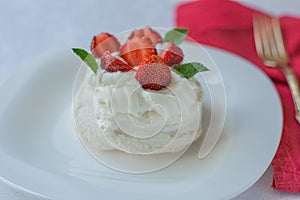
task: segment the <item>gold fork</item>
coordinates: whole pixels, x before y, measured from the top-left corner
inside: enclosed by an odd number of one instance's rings
[[[289,59],[283,40],[279,20],[275,18],[262,15],[256,13],[253,17],[253,25],[255,44],[257,52],[259,56],[262,60],[266,66],[272,67],[276,67],[282,71],[286,78],[290,89],[292,94],[293,99],[295,106],[296,113],[295,116],[298,123],[300,124],[300,95],[299,84],[296,76],[288,64],[289,63]]]

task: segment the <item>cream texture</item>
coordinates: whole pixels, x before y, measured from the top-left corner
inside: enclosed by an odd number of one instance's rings
[[[135,78],[135,71],[110,73],[102,70],[98,73],[97,77],[89,71],[86,74],[84,80],[78,90],[74,102],[74,115],[77,128],[81,138],[95,149],[100,150],[111,150],[116,149],[130,153],[137,154],[144,154],[174,152],[182,151],[200,136],[202,129],[201,125],[202,111],[201,103],[203,96],[203,91],[198,81],[193,78],[188,80],[180,77],[176,74],[172,72],[172,80],[169,86],[163,90],[157,91],[146,90],[142,88]]]

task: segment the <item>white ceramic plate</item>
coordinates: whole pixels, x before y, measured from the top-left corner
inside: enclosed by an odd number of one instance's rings
[[[267,168],[271,161],[279,144],[282,127],[282,112],[279,98],[270,80],[254,66],[240,58],[222,51],[207,47],[208,52],[219,67],[224,80],[227,97],[227,115],[223,132],[216,146],[208,156],[201,160],[197,159],[198,147],[196,142],[180,159],[170,166],[159,171],[145,174],[128,174],[115,171],[102,165],[93,158],[82,146],[74,131],[71,112],[73,82],[78,68],[73,66],[80,66],[80,61],[72,54],[71,50],[62,50],[40,58],[2,85],[0,89],[0,176],[3,181],[17,188],[39,196],[51,199],[97,199],[101,198],[118,199],[186,199],[228,199],[239,194],[254,184]]]

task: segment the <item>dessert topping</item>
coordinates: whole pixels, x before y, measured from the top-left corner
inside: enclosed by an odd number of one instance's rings
[[[165,63],[166,64],[171,67],[175,65],[179,65],[183,60],[184,56],[183,52],[180,47],[176,46],[173,42],[169,42],[167,46],[166,50],[162,50],[160,54],[160,55]]]
[[[74,48],[71,50],[76,54],[88,65],[96,75],[98,68],[99,68],[95,58],[101,58],[101,62],[100,67],[109,72],[114,72],[119,71],[126,72],[132,70],[136,65],[138,68],[135,77],[144,89],[159,90],[167,87],[170,83],[172,78],[171,73],[171,69],[182,77],[188,79],[192,77],[199,72],[205,71],[209,70],[202,64],[197,62],[186,63],[181,65],[184,57],[182,49],[178,46],[185,38],[188,31],[189,30],[176,28],[166,33],[164,40],[167,44],[166,48],[161,51],[160,55],[158,55],[154,44],[162,43],[162,39],[160,35],[149,27],[142,29],[136,29],[131,34],[124,45],[120,47],[120,44],[114,36],[108,33],[101,33],[94,37],[91,44],[91,49],[92,55],[82,49]],[[118,51],[120,58],[111,55],[111,53]]]
[[[108,33],[104,32],[101,33],[93,37],[90,47],[90,49],[95,58],[100,58],[104,53],[104,52],[108,51],[111,53],[118,51],[119,51],[120,47],[120,44],[116,37]]]
[[[138,67],[135,77],[144,89],[159,90],[169,85],[171,81],[171,72],[169,66],[163,63],[148,63]]]
[[[164,42],[172,42],[176,45],[178,46],[179,45],[183,42],[188,32],[188,29],[184,29],[176,28],[172,30],[168,32],[167,32],[164,38]]]
[[[121,71],[124,72],[129,71],[134,68],[133,67],[129,65],[120,59],[111,55],[110,52],[107,51],[102,55],[101,60],[101,65],[100,63],[101,68],[105,69],[106,71],[111,72]]]
[[[83,61],[84,62],[90,67],[92,71],[96,74],[98,69],[99,68],[97,63],[93,55],[90,54],[86,51],[82,49],[76,48],[72,48],[73,52],[80,57]]]
[[[162,43],[163,41],[163,40],[159,33],[155,31],[149,27],[147,27],[143,29],[137,29],[132,32],[128,39],[131,39],[135,37],[147,37],[152,41],[153,45],[155,45],[159,43]]]
[[[134,37],[134,38],[127,40],[127,42],[121,47],[120,51],[120,55],[129,65],[134,66],[138,66],[142,61],[144,59],[154,54],[155,55],[157,54],[156,50],[151,40],[147,37]]]
[[[192,77],[199,72],[208,71],[209,71],[202,63],[196,62],[190,62],[192,63],[187,63],[173,67],[172,70],[179,75],[184,78],[188,79]]]
[[[151,55],[151,56],[144,59],[140,64],[140,66],[142,66],[149,63],[164,63],[163,59],[159,56],[157,55]]]

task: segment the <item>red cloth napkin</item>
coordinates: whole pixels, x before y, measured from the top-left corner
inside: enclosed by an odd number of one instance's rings
[[[274,170],[273,181],[272,187],[277,190],[288,192],[300,192],[300,126],[295,119],[295,110],[291,95],[284,76],[279,70],[266,67],[258,57],[255,49],[252,25],[252,19],[253,13],[258,13],[262,14],[262,12],[252,9],[235,2],[224,0],[201,0],[181,4],[177,7],[176,14],[176,27],[189,28],[189,36],[198,42],[204,44],[209,45],[227,50],[243,57],[252,62],[269,76],[273,81],[280,95],[282,102],[284,117],[284,124],[282,136],[280,144],[276,154],[272,162],[272,166]],[[285,38],[286,47],[289,53],[291,61],[290,63],[294,71],[300,78],[300,19],[286,16],[280,18],[284,38]]]

